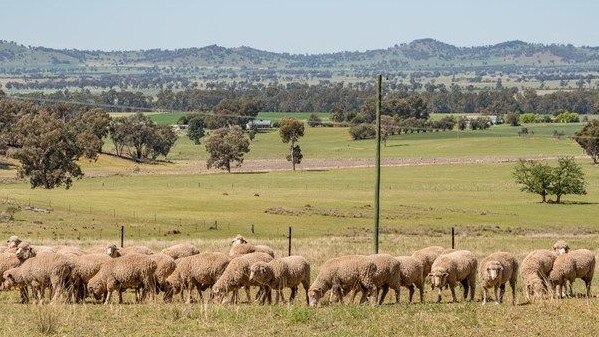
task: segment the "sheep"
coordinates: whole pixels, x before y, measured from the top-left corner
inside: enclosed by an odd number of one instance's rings
[[[274,251],[269,247],[265,245],[255,245],[248,243],[244,237],[237,235],[235,239],[232,242],[232,246],[228,255],[232,257],[237,257],[242,255],[251,253],[256,252],[263,252],[268,254],[274,258]]]
[[[16,249],[18,246],[22,241],[18,236],[13,235],[12,237],[11,235],[7,241],[6,249]]]
[[[306,302],[308,305],[308,290],[310,286],[310,264],[303,256],[290,256],[271,260],[270,262],[259,261],[253,264],[250,269],[250,282],[257,283],[265,286],[276,291],[275,300],[275,304],[278,304],[281,297],[284,301],[282,290],[285,288],[291,288],[291,292],[289,302],[293,301],[297,292],[299,285],[302,285],[306,294]]]
[[[517,275],[519,266],[518,262],[512,254],[504,252],[499,252],[489,255],[480,262],[479,277],[483,291],[483,299],[482,304],[486,304],[488,299],[488,290],[493,287],[494,291],[496,305],[502,303],[506,285],[509,282],[512,292],[512,305],[515,305],[516,294],[515,293],[516,289]]]
[[[568,253],[570,249],[568,244],[566,241],[562,240],[559,240],[554,243],[553,247],[552,247],[555,252],[559,255]]]
[[[343,302],[343,290],[352,288],[360,287],[366,290],[371,303],[375,305],[377,289],[374,278],[377,268],[375,264],[369,256],[355,255],[349,255],[330,259],[323,264],[317,277],[308,290],[309,304],[312,307],[317,306],[319,301],[329,289]]]
[[[426,275],[430,273],[431,267],[436,258],[442,254],[447,253],[454,251],[453,249],[447,249],[443,247],[439,246],[430,246],[417,251],[413,252],[412,257],[416,258],[422,263],[423,269],[423,274]]]
[[[547,280],[557,255],[552,251],[545,249],[540,249],[533,251],[526,256],[522,262],[520,268],[520,273],[523,279],[526,291],[527,298],[530,300],[531,296],[541,296],[547,294]]]
[[[95,254],[91,254],[69,257],[73,267],[70,276],[71,283],[74,289],[78,291],[73,293],[74,301],[81,301],[87,296],[87,285],[91,278],[96,275],[101,268],[103,264],[112,259],[105,254]]]
[[[400,268],[398,277],[400,281],[401,286],[408,288],[409,292],[409,301],[411,304],[415,288],[419,289],[419,296],[420,302],[424,302],[424,280],[425,282],[424,266],[420,260],[412,256],[398,256],[394,258],[399,261]],[[399,302],[399,289],[396,295],[396,302]]]
[[[105,249],[105,253],[110,256],[114,258],[127,255],[129,254],[152,255],[153,253],[148,247],[144,246],[131,246],[118,248],[116,244],[109,244]]]
[[[157,267],[157,263],[148,256],[143,254],[128,254],[121,257],[114,258],[104,263],[96,275],[89,280],[88,285],[88,291],[98,300],[104,297],[104,304],[109,304],[113,291],[117,290],[119,294],[119,304],[123,302],[122,297],[122,292],[129,288],[137,289],[142,288],[141,294],[137,299],[138,302],[143,301],[149,290],[152,294],[155,288],[154,277]]]
[[[432,289],[438,288],[438,293],[437,302],[441,302],[442,296],[442,289],[446,286],[450,287],[452,298],[452,302],[457,302],[455,291],[455,287],[458,281],[461,283],[464,289],[464,300],[468,300],[468,293],[470,293],[470,301],[474,300],[475,286],[477,267],[477,261],[475,256],[472,252],[465,250],[461,250],[445,254],[443,254],[436,258],[432,266],[430,274]]]
[[[178,259],[198,254],[201,252],[190,243],[183,243],[171,246],[162,250],[161,253],[168,255],[174,259]]]
[[[38,303],[42,303],[46,287],[50,287],[51,291],[51,303],[55,303],[67,293],[66,287],[72,268],[70,261],[64,255],[48,253],[29,258],[18,267],[10,269],[4,272],[3,276],[4,280],[3,288],[8,289],[15,287],[25,287],[30,286],[33,290]]]
[[[4,253],[0,253],[0,290],[3,290],[4,279],[3,276],[4,272],[10,269],[15,268],[21,265],[29,256],[26,256],[26,258],[20,258],[17,256],[16,251],[5,251]],[[21,299],[21,303],[28,303],[28,292],[26,287],[20,287]],[[14,248],[11,249],[14,250]]]
[[[227,292],[233,291],[232,302],[236,305],[238,296],[237,292],[240,287],[245,287],[248,302],[251,302],[250,291],[250,286],[260,286],[260,285],[249,280],[251,265],[258,261],[269,262],[273,259],[271,255],[261,252],[252,253],[237,257],[232,259],[229,263],[221,276],[213,286],[213,300],[217,303],[222,303],[223,299]]]
[[[157,266],[154,276],[156,286],[156,290],[161,291],[165,291],[166,287],[166,280],[172,273],[175,270],[176,266],[175,260],[170,256],[166,254],[162,253],[157,254],[149,255],[149,258],[155,262],[156,262]]]
[[[576,278],[580,278],[585,282],[586,296],[590,298],[590,292],[595,266],[595,256],[590,250],[584,249],[577,249],[565,254],[560,255],[555,259],[552,270],[549,275],[549,279],[557,294],[560,298],[563,296],[561,287],[566,286],[566,291],[569,287],[569,296],[574,297],[572,285]]]
[[[230,261],[230,257],[226,254],[218,252],[207,252],[191,256],[178,259],[176,267],[172,274],[166,280],[165,301],[170,301],[175,293],[187,291],[186,303],[193,303],[192,292],[196,287],[201,300],[203,301],[202,291],[212,287],[217,281],[223,273]]]
[[[378,304],[382,304],[389,289],[390,288],[394,290],[396,295],[396,302],[399,302],[399,296],[401,284],[401,278],[399,277],[401,265],[399,261],[389,254],[375,254],[370,256],[376,267],[376,271],[374,275],[374,281],[377,288],[377,298]],[[350,301],[352,303],[357,292],[363,290],[358,286],[354,291]],[[366,292],[362,291],[362,296],[359,303],[363,303],[367,300]],[[344,293],[348,292],[353,289],[344,289]],[[379,300],[378,294],[381,290],[382,288],[382,293]]]

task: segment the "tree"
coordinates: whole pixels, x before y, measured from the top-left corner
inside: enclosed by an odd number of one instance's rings
[[[561,203],[561,196],[569,194],[582,195],[586,194],[584,174],[580,165],[571,157],[558,158],[558,166],[553,169],[553,174],[552,183],[549,189],[550,193],[556,196],[556,203]]]
[[[540,195],[543,203],[547,202],[547,197],[552,181],[552,169],[546,162],[540,162],[521,160],[517,164],[514,171],[514,177],[517,184],[522,185],[521,190],[523,191]]]
[[[207,167],[210,168],[214,167],[227,170],[230,174],[232,163],[239,167],[243,162],[244,158],[244,154],[250,151],[249,146],[250,142],[245,136],[242,130],[239,126],[232,126],[234,127],[222,128],[213,130],[206,141],[205,147],[209,154],[209,158],[207,162]]]
[[[82,177],[83,173],[76,161],[84,154],[91,159],[95,159],[97,155],[91,152],[85,153],[83,147],[79,145],[75,132],[67,127],[64,122],[48,111],[41,112],[27,114],[20,119],[15,128],[15,132],[20,146],[12,156],[22,163],[18,170],[18,174],[21,178],[28,177],[32,188],[41,187],[49,189],[64,185],[68,189],[72,184],[72,179]]]
[[[204,123],[203,119],[199,116],[194,116],[188,119],[187,134],[188,138],[193,141],[196,145],[200,144],[200,139],[205,135],[204,127]]]
[[[295,171],[296,165],[301,162],[301,158],[296,158],[295,155],[297,151],[301,156],[301,149],[295,144],[300,138],[304,136],[304,123],[294,118],[287,117],[280,120],[279,130],[279,134],[283,143],[290,143],[290,154],[287,158],[292,164],[293,171]]]
[[[389,136],[396,134],[399,130],[399,127],[396,119],[392,117],[384,115],[382,115],[381,118],[381,138],[383,141],[385,147],[386,147]]]
[[[591,120],[579,131],[575,134],[574,139],[584,150],[592,159],[595,165],[599,163],[599,120]]]
[[[317,114],[313,113],[308,117],[307,124],[311,127],[316,127],[321,125],[322,124],[322,120]]]
[[[363,123],[358,125],[352,126],[349,130],[350,136],[351,136],[353,140],[357,140],[370,139],[375,138],[376,134],[376,132],[375,127],[371,124],[369,124]]]
[[[136,161],[142,161],[150,159],[154,160],[160,155],[167,156],[177,139],[176,135],[170,126],[159,126],[147,116],[141,113],[137,113],[131,116],[116,119],[111,123],[110,130],[110,136],[115,146],[117,155],[122,156],[126,149],[129,156]]]
[[[509,113],[505,115],[505,123],[506,123],[512,126],[518,126],[520,125],[519,118],[518,114],[513,113]]]
[[[238,125],[243,127],[248,122],[256,117],[261,109],[262,103],[257,99],[245,97],[238,98],[227,98],[223,99],[214,107],[213,111],[214,115],[207,115],[204,122],[207,128],[211,129],[222,128],[228,126]]]

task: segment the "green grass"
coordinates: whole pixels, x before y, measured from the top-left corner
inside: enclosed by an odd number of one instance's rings
[[[383,157],[449,157],[502,155],[506,156],[535,155],[577,155],[581,153],[579,146],[569,139],[556,139],[550,138],[554,129],[569,135],[579,129],[580,125],[563,125],[541,124],[529,126],[529,130],[534,131],[534,135],[523,137],[518,136],[519,127],[497,126],[485,131],[449,131],[406,134],[391,136],[382,152]],[[314,128],[306,127],[305,135],[299,142],[305,158],[345,159],[350,158],[373,158],[374,140],[352,141],[346,128]],[[249,159],[285,158],[289,146],[281,142],[278,130],[273,130],[257,134],[255,139],[250,145],[250,153],[245,157]],[[194,144],[183,133],[168,156],[172,160],[205,160],[207,156],[204,146]]]

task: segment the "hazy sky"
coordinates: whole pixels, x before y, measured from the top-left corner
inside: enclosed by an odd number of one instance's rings
[[[266,50],[299,53],[312,53],[383,48],[420,38],[429,37],[461,46],[483,45],[518,39],[530,42],[561,43],[599,46],[599,0],[430,0],[395,1],[389,0],[296,0],[212,0],[208,1],[146,0],[0,0],[0,39],[11,40],[28,45],[64,48],[118,50],[131,49],[198,47],[214,44],[230,47],[244,45]]]

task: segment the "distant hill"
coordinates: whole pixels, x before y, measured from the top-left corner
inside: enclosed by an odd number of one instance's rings
[[[24,69],[63,67],[105,67],[123,66],[149,68],[156,66],[257,69],[320,69],[324,70],[345,69],[419,69],[498,66],[524,66],[547,67],[569,65],[577,65],[591,67],[599,67],[599,47],[594,47],[553,44],[548,45],[528,43],[521,41],[510,41],[494,45],[471,47],[458,47],[432,39],[422,39],[388,48],[358,52],[341,52],[309,55],[269,52],[247,47],[227,48],[214,45],[198,48],[186,48],[171,50],[155,49],[135,51],[101,51],[62,49],[23,46],[13,42],[0,41],[0,68],[7,69],[19,68]]]

